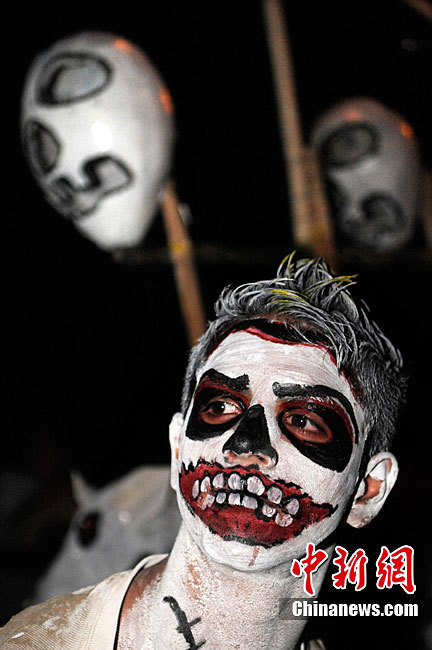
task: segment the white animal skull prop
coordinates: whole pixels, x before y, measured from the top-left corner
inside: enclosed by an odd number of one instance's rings
[[[328,110],[317,122],[311,136],[312,143],[318,150],[324,175],[328,184],[334,215],[336,229],[342,237],[356,247],[384,253],[396,251],[409,242],[413,234],[419,198],[420,176],[420,165],[419,152],[412,128],[404,119],[375,100],[360,98],[345,101]]]
[[[39,582],[31,604],[99,582],[114,572],[125,570],[134,566],[139,559],[152,554],[170,552],[180,524],[180,515],[177,507],[175,494],[169,486],[169,466],[143,466],[100,489],[90,488],[79,475],[73,475],[73,491],[78,507],[59,553]]]
[[[169,171],[174,139],[173,107],[169,93],[161,78],[145,54],[128,40],[109,33],[84,32],[59,41],[35,59],[28,73],[22,100],[22,134],[25,153],[35,178],[52,206],[65,217],[72,219],[79,230],[100,247],[107,250],[138,245],[146,235],[156,211],[162,190]]]

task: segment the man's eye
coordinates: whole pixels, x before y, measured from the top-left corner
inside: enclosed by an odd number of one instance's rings
[[[243,412],[242,407],[236,402],[230,399],[224,398],[215,398],[200,406],[198,413],[200,421],[209,424],[221,424],[235,418]]]
[[[320,416],[314,413],[300,411],[286,411],[282,416],[281,420],[283,427],[293,435],[300,441],[307,443],[316,443],[320,444],[330,442],[333,437],[331,430]]]

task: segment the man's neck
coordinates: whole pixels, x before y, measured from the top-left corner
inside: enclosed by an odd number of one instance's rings
[[[211,560],[201,551],[182,526],[165,568],[154,584],[135,599],[133,606],[127,614],[124,628],[125,638],[139,640],[135,647],[141,650],[174,648],[194,650],[204,645],[215,650],[233,648],[241,650],[254,650],[258,648],[276,650],[292,650],[297,643],[306,621],[290,618],[286,599],[301,599],[305,597],[302,580],[294,578],[290,572],[290,562],[267,570],[253,571],[239,571]],[[314,585],[318,591],[324,577],[326,568],[321,567],[314,575]],[[119,642],[119,649],[130,647]]]

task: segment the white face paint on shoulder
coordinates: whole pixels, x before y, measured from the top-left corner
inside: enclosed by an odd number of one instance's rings
[[[197,387],[182,428],[176,468],[179,507],[187,529],[202,551],[215,561],[243,570],[257,570],[278,565],[302,554],[308,542],[319,543],[336,529],[355,490],[365,439],[365,417],[348,380],[338,369],[332,355],[322,346],[277,340],[254,328],[229,334],[212,353],[197,373]]]

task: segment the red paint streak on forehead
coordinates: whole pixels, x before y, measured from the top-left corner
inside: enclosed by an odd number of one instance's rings
[[[352,382],[343,369],[339,371],[336,358],[330,348],[324,345],[311,343],[285,340],[263,331],[257,327],[253,326],[250,326],[244,329],[234,329],[223,339],[219,342],[217,346],[212,350],[211,354],[216,350],[223,341],[233,334],[245,332],[262,339],[273,343],[294,346],[300,346],[314,348],[321,350],[327,354],[339,373],[345,380],[348,384],[355,399],[357,399],[357,393]]]
[[[286,340],[265,332],[254,326],[251,326],[246,329],[233,331],[232,333],[243,331],[252,335],[257,336],[262,339],[270,341],[274,343],[289,345],[293,346],[298,345],[306,347],[316,348],[321,350],[327,353],[331,359],[333,363],[337,366],[336,359],[330,349],[323,344],[323,345],[312,343],[293,341]]]
[[[251,326],[243,330],[235,330],[230,333],[232,334],[237,333],[242,331],[258,337],[264,340],[279,344],[291,345],[292,346],[297,345],[319,349],[327,353],[330,359],[337,369],[339,373],[347,382],[354,397],[357,399],[357,394],[352,382],[343,369],[339,371],[336,358],[331,349],[324,345],[302,342],[291,341],[279,338],[265,332],[254,326]]]

